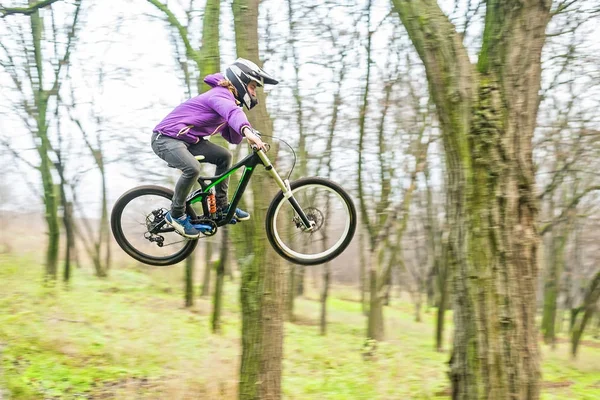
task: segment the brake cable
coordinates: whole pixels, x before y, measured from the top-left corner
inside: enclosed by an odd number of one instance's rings
[[[290,170],[286,179],[290,180],[289,179],[294,169],[296,164],[297,158],[296,154],[293,148],[289,143],[282,139],[278,137],[270,135],[266,135],[261,133],[261,137],[269,137],[273,139],[275,139],[281,142],[282,142],[289,147],[293,154],[293,161],[292,166]]]

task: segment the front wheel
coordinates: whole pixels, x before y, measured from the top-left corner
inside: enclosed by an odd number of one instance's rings
[[[357,219],[355,207],[349,195],[338,185],[328,180],[314,177],[301,179],[290,183],[293,196],[312,225],[312,229],[307,229],[289,201],[280,191],[273,200],[267,212],[266,221],[266,231],[268,239],[276,252],[284,258],[294,263],[305,265],[314,265],[324,263],[331,260],[341,254],[351,242],[356,229]]]

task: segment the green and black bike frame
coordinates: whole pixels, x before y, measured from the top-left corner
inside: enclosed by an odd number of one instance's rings
[[[302,223],[304,229],[308,230],[312,230],[313,224],[308,218],[294,197],[288,180],[283,180],[273,166],[266,154],[263,150],[256,150],[233,166],[227,171],[220,175],[212,177],[199,177],[198,181],[201,187],[189,195],[187,201],[191,204],[201,202],[205,218],[211,218],[208,205],[208,196],[213,188],[222,181],[230,176],[240,168],[244,168],[241,178],[231,201],[227,215],[224,219],[219,220],[218,226],[229,224],[234,217],[235,211],[257,165],[262,164],[281,190],[283,194],[288,200]]]

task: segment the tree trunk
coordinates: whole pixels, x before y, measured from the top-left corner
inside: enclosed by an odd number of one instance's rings
[[[222,231],[222,243],[219,258],[215,265],[216,276],[215,283],[215,289],[213,297],[212,329],[213,333],[221,333],[221,318],[220,320],[222,306],[223,288],[226,267],[229,261],[228,257],[229,253],[229,241],[228,228],[223,226]]]
[[[102,150],[99,149],[99,154],[101,162],[100,167],[102,192],[102,208],[100,224],[99,242],[100,242],[99,248],[104,250],[104,257],[102,257],[102,251],[100,251],[99,257],[103,259],[103,264],[107,276],[111,266],[111,235],[109,227],[108,198],[108,193],[106,179],[106,172],[104,166],[104,160]]]
[[[202,77],[207,75],[217,73],[220,69],[219,29],[220,13],[220,0],[207,0],[204,11],[202,37],[202,44],[198,53],[199,57],[195,58],[198,70],[200,75],[197,80],[197,89],[200,94],[205,92],[211,88],[204,84]],[[210,295],[210,281],[212,266],[212,252],[211,243],[207,241],[206,246],[206,250],[205,267],[202,286],[201,297],[206,297]],[[187,259],[193,259],[189,262],[193,262],[194,258],[194,253]],[[192,286],[194,282],[190,281],[188,285]],[[213,332],[215,330],[213,321]],[[220,284],[217,281],[216,287]],[[222,246],[227,246],[223,242]],[[215,302],[217,301],[217,297],[215,297]],[[221,296],[220,292],[217,296]]]
[[[383,299],[379,294],[377,285],[378,281],[378,275],[379,253],[377,250],[370,253],[369,268],[370,295],[369,299],[369,308],[367,324],[367,338],[376,341],[383,341],[385,337],[384,321],[383,316]]]
[[[75,253],[75,241],[73,221],[73,207],[71,202],[67,201],[63,203],[64,210],[63,223],[65,227],[66,238],[65,259],[64,263],[63,280],[65,283],[69,283],[71,275],[72,263]]]
[[[600,338],[600,310],[597,310],[596,315],[596,323],[595,332],[593,337],[596,339]]]
[[[444,344],[443,335],[445,323],[445,312],[448,306],[448,293],[449,295],[448,273],[452,262],[449,258],[451,255],[448,249],[448,244],[444,237],[441,243],[441,256],[438,265],[438,270],[437,285],[439,293],[439,299],[436,322],[436,349],[439,353],[443,351]]]
[[[359,282],[360,296],[361,308],[364,315],[368,317],[368,309],[366,296],[367,288],[367,282],[368,282],[366,274],[366,256],[365,258],[366,244],[364,231],[359,225]]]
[[[71,119],[78,127],[82,135],[84,141],[93,158],[101,177],[101,211],[98,234],[95,233],[90,221],[85,220],[81,222],[86,230],[87,238],[80,235],[79,239],[84,242],[84,248],[93,262],[96,276],[101,277],[107,277],[111,261],[110,244],[112,240],[109,227],[108,199],[105,164],[104,156],[102,148],[102,135],[98,135],[96,147],[92,144],[85,131],[84,126],[80,120],[71,115]],[[76,202],[75,192],[73,193],[74,204]],[[100,116],[95,119],[101,120]]]
[[[195,257],[193,253],[185,260],[185,279],[184,277],[185,294],[184,298],[185,302],[185,307],[192,307],[194,304],[194,289],[193,285],[194,277],[194,271]]]
[[[288,274],[289,278],[287,294],[286,311],[286,317],[287,321],[294,322],[294,305],[296,294],[296,279],[297,275],[296,270],[296,265],[290,263],[288,270]]]
[[[321,305],[320,328],[320,334],[325,336],[327,332],[327,303],[329,291],[330,279],[330,264],[326,263],[323,267],[323,282],[321,292]]]
[[[185,262],[185,266],[184,285],[185,289],[184,297],[185,307],[192,307],[194,304],[194,281],[195,271],[196,257],[196,253],[192,253],[186,258]],[[210,278],[210,263],[206,262],[206,267]],[[201,289],[204,290],[204,287]]]
[[[298,145],[296,150],[298,154],[298,160],[297,177],[304,177],[308,176],[308,161],[304,128],[303,99],[300,92],[300,61],[297,54],[296,41],[297,36],[296,21],[293,4],[293,0],[287,0],[287,5],[289,28],[289,43],[291,54],[292,63],[294,70],[294,78],[291,82],[296,109],[296,120],[298,128]],[[293,320],[294,297],[299,296],[304,294],[305,267],[301,266],[292,266],[290,270],[291,289],[290,292],[290,300],[288,304],[288,320]]]
[[[285,281],[284,269],[280,265],[280,260],[270,248],[264,237],[264,222],[267,206],[274,194],[272,181],[264,174],[254,174],[252,184],[252,202],[254,206],[252,219],[242,224],[246,239],[245,243],[247,254],[253,254],[252,260],[243,267],[241,283],[242,327],[242,348],[239,390],[239,398],[243,400],[268,400],[281,398],[281,386]],[[259,0],[234,0],[232,5],[233,11],[237,54],[260,65],[258,46],[258,12]],[[257,94],[260,102],[249,114],[250,124],[266,135],[272,135],[272,124],[266,108],[266,97],[260,89]],[[268,154],[271,159],[276,159],[276,150],[275,145]]]
[[[445,313],[447,305],[447,290],[445,286],[440,294],[440,298],[437,310],[436,327],[436,351],[443,352],[444,344],[443,334],[444,330],[445,317]]]
[[[200,51],[200,62],[198,66],[201,75],[198,80],[198,93],[203,93],[211,88],[204,83],[200,77],[215,73],[221,70],[219,41],[220,35],[219,31],[220,11],[220,0],[207,0],[204,11],[202,37],[202,43]]]
[[[329,135],[325,149],[324,158],[326,162],[320,165],[316,176],[321,176],[322,168],[326,169],[323,173],[327,178],[331,178],[332,166],[332,158],[333,142],[337,125],[339,109],[341,104],[341,88],[346,68],[344,61],[345,53],[343,53],[339,68],[337,87],[334,96],[332,107],[332,115],[329,127]],[[322,279],[321,298],[320,334],[324,336],[327,332],[327,301],[329,296],[329,292],[331,276],[331,268],[330,263],[326,263],[323,267]],[[322,243],[324,250],[329,238],[328,229],[325,229]],[[330,205],[328,200],[326,207],[326,215],[330,216],[329,209]],[[315,288],[317,286],[316,270],[313,269],[315,276],[313,280]],[[325,227],[329,226],[329,220],[326,216]],[[362,297],[361,299],[361,305],[364,305]],[[361,293],[364,293],[362,286],[361,287]],[[331,40],[334,41],[333,35]],[[358,250],[362,253],[362,249]],[[361,286],[362,284],[362,276],[361,279]]]
[[[571,353],[573,357],[576,357],[580,341],[587,324],[597,310],[597,304],[600,297],[600,272],[598,272],[590,284],[584,300],[584,304],[581,308],[584,313],[582,318],[577,321],[577,315],[574,319],[576,320],[572,331],[571,344]]]
[[[305,290],[306,268],[304,266],[300,266],[296,268],[296,275],[297,273],[296,280],[296,296],[300,296],[304,295],[305,291]]]
[[[210,283],[212,267],[212,244],[208,238],[205,243],[205,260],[204,264],[205,266],[204,270],[202,287],[200,297],[208,297],[210,293]]]
[[[195,257],[191,256],[186,259],[185,266],[185,307],[192,307],[194,304],[194,292],[193,288],[194,270],[194,265]]]
[[[437,270],[439,269],[436,265],[428,273],[425,286],[426,286],[426,313],[429,313],[431,307],[434,307],[436,304],[436,295],[439,295],[439,293],[436,293],[436,287],[435,283],[437,276]],[[436,264],[439,261],[435,261]]]
[[[74,253],[75,242],[73,214],[73,207],[72,202],[68,200],[66,191],[67,183],[64,172],[65,164],[62,156],[60,123],[57,123],[56,128],[59,134],[58,147],[58,151],[56,152],[57,160],[55,167],[60,179],[60,183],[57,185],[60,192],[60,201],[63,211],[63,227],[64,225],[66,239],[63,278],[64,283],[68,286],[71,275],[71,264]],[[55,112],[55,116],[59,121],[58,107]]]
[[[476,68],[471,64],[460,34],[436,3],[423,0],[393,0],[395,7],[425,67],[432,97],[436,106],[446,154],[451,250],[457,262],[453,294],[455,327],[454,346],[450,363],[453,399],[538,399],[540,390],[539,354],[535,319],[538,234],[534,168],[532,160],[532,137],[538,110],[541,69],[541,53],[545,38],[545,29],[550,17],[550,1],[487,1],[482,47]]]
[[[358,151],[359,155],[357,175],[357,180],[359,203],[360,221],[364,226],[367,231],[367,235],[360,231],[361,249],[366,248],[367,240],[365,240],[365,236],[369,238],[370,251],[373,252],[375,245],[374,240],[377,234],[376,229],[370,222],[363,182],[363,163],[362,158],[364,146],[366,119],[369,103],[370,76],[372,63],[371,54],[372,33],[370,28],[372,2],[369,0],[366,7],[367,15],[367,25],[366,60],[366,67],[365,86],[362,95],[362,101],[359,113],[359,140]],[[370,311],[366,309],[367,300],[365,293],[366,289],[377,284],[372,282],[368,286],[365,280],[373,275],[373,270],[374,266],[370,265],[370,269],[367,276],[366,258],[361,250],[360,272],[363,292],[361,290],[361,301],[365,315],[369,315]],[[373,303],[373,294],[370,297],[369,306]],[[371,253],[368,262],[374,261]],[[370,322],[368,331],[370,333]]]
[[[549,251],[551,253],[547,264],[546,281],[544,287],[544,302],[542,322],[541,325],[545,343],[550,344],[555,348],[556,330],[557,301],[560,290],[560,282],[564,266],[567,235],[566,227],[562,227],[555,226],[552,235],[551,243]]]
[[[426,204],[425,229],[427,237],[427,259],[430,270],[427,275],[426,281],[427,303],[428,308],[433,306],[436,302],[436,291],[438,296],[438,301],[441,296],[440,290],[436,290],[436,281],[439,282],[442,259],[441,246],[439,242],[440,234],[437,213],[437,208],[434,203],[430,180],[430,172],[428,167],[425,167],[424,172],[426,191]]]
[[[422,317],[421,313],[422,307],[422,291],[418,289],[415,294],[415,322],[419,323],[422,322]]]
[[[39,165],[34,167],[40,172],[42,187],[42,200],[44,205],[48,239],[45,257],[45,280],[56,280],[59,254],[60,226],[58,213],[59,193],[54,183],[53,175],[56,171],[54,161],[57,154],[54,150],[48,134],[49,123],[48,118],[49,106],[58,111],[61,73],[61,68],[69,63],[72,43],[76,40],[76,27],[81,4],[81,0],[75,0],[72,4],[75,8],[70,22],[70,16],[61,19],[67,26],[66,40],[61,42],[64,46],[59,46],[64,52],[61,58],[55,45],[51,59],[44,59],[44,50],[52,48],[51,44],[62,34],[57,31],[55,24],[48,24],[51,28],[45,29],[43,20],[40,13],[40,8],[49,8],[54,1],[42,1],[28,0],[29,7],[3,8],[1,14],[5,16],[19,14],[24,16],[22,21],[30,21],[30,38],[21,37],[21,41],[26,48],[26,54],[12,55],[9,47],[3,47],[11,63],[3,63],[4,69],[10,76],[20,96],[19,104],[23,106],[23,120],[35,119],[35,125],[25,124],[31,133],[33,144],[39,156]],[[13,60],[23,60],[22,65],[12,65]],[[27,27],[22,26],[21,34],[25,34]],[[46,41],[45,35],[52,37]],[[29,54],[30,46],[34,48]],[[55,79],[47,79],[48,76]]]
[[[45,209],[45,217],[48,229],[48,243],[46,253],[46,277],[55,280],[57,276],[57,270],[60,234],[58,211],[58,203],[56,189],[52,175],[53,166],[49,154],[51,150],[51,145],[48,137],[46,116],[50,94],[44,89],[42,43],[43,23],[37,8],[30,16],[32,38],[33,40],[35,68],[37,75],[33,77],[34,102],[36,110],[36,121],[37,131],[35,135],[37,139],[36,148],[40,157],[39,170],[42,178],[43,198]],[[29,5],[36,3],[30,0]]]

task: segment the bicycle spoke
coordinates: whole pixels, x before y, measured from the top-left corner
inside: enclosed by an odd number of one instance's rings
[[[292,206],[288,201],[283,201],[277,210],[274,223],[276,232],[276,238],[280,243],[283,250],[297,258],[315,258],[327,253],[332,248],[339,247],[340,243],[348,236],[350,216],[350,210],[346,202],[337,192],[326,186],[317,184],[298,187],[293,190],[294,197],[306,216],[314,224],[313,229],[307,230]]]
[[[168,225],[164,225],[156,231],[149,232],[148,229],[158,223],[164,218],[164,214],[170,207],[170,201],[160,196],[152,195],[146,195],[133,199],[124,207],[121,219],[124,238],[144,256],[157,258],[162,257],[168,257],[175,253],[179,252],[186,244],[187,240],[175,232],[173,228]]]

